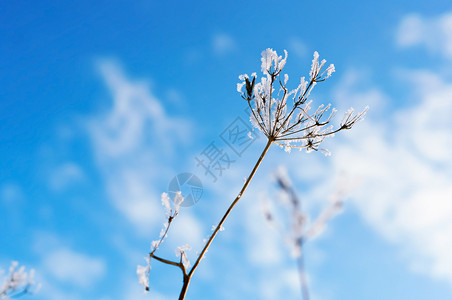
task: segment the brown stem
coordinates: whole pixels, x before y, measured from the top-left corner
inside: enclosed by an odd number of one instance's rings
[[[269,139],[265,147],[255,165],[239,193],[235,199],[231,204],[222,218],[199,255],[196,261],[188,274],[184,278],[183,286],[180,293],[179,300],[184,300],[190,281],[195,271],[204,255],[215,237],[220,230],[223,224],[234,207],[240,199],[247,188],[251,180],[255,174],[273,141],[272,139]]]
[[[178,299],[181,300],[183,300],[185,297],[188,287],[190,281],[190,277],[189,276],[185,274],[183,280],[183,286]]]
[[[175,266],[180,268],[184,271],[182,267],[183,267],[183,264],[181,263],[179,263],[162,258],[159,257],[152,253],[151,252],[150,257],[155,259],[163,263]]]

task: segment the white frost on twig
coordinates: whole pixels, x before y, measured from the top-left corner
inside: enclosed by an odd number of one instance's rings
[[[149,275],[151,267],[151,262],[149,258],[147,257],[145,257],[146,262],[147,260],[147,265],[145,266],[138,265],[137,268],[136,272],[138,277],[138,282],[145,287],[145,292],[149,291]]]
[[[213,225],[212,224],[211,230],[214,231],[217,229],[217,226]],[[224,231],[225,229],[222,225],[219,230],[220,231]]]
[[[186,254],[186,251],[190,251],[192,248],[188,244],[184,244],[186,245],[181,246],[176,249],[176,255],[177,257],[181,257],[182,264],[184,265],[185,269],[187,269],[190,267],[190,263]]]
[[[251,110],[250,119],[252,126],[260,130],[271,140],[289,152],[291,148],[304,149],[308,152],[320,150],[324,155],[329,155],[329,151],[318,147],[328,137],[333,137],[336,132],[352,128],[355,123],[363,119],[368,107],[359,113],[355,113],[351,110],[347,111],[340,126],[336,129],[329,125],[336,112],[334,108],[329,112],[331,105],[320,105],[315,112],[310,111],[311,107],[310,95],[313,89],[317,84],[326,80],[336,71],[332,63],[325,69],[326,60],[319,61],[319,55],[317,50],[314,54],[308,81],[302,76],[298,86],[291,90],[287,87],[289,76],[281,73],[286,63],[288,53],[284,49],[285,55],[284,59],[271,48],[262,51],[261,68],[263,75],[259,81],[254,73],[250,76],[244,74],[239,76],[241,82],[237,84],[237,90],[247,102]],[[275,89],[279,92],[274,93]]]

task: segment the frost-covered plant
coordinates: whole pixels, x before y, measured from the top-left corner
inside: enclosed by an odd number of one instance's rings
[[[166,193],[162,193],[161,198],[162,205],[165,209],[166,220],[160,233],[160,237],[158,240],[152,241],[151,246],[151,251],[148,256],[144,257],[147,263],[146,266],[137,266],[137,273],[138,279],[140,284],[144,286],[147,292],[149,289],[149,275],[151,267],[151,259],[153,258],[161,262],[179,267],[182,271],[185,279],[187,275],[187,271],[186,271],[189,266],[189,262],[185,252],[186,251],[191,249],[191,247],[187,245],[180,247],[176,250],[176,256],[180,256],[180,262],[175,262],[159,257],[155,253],[166,237],[169,229],[174,219],[178,214],[182,203],[184,199],[180,191],[176,193],[174,201],[174,210],[170,203],[170,199]]]
[[[0,299],[5,299],[16,298],[27,294],[34,293],[38,291],[41,285],[36,285],[34,279],[34,270],[32,269],[27,273],[24,266],[18,267],[18,262],[13,261],[9,269],[9,273],[7,275],[3,275],[4,271],[0,269],[0,282],[3,282],[0,289]]]
[[[309,293],[304,264],[304,254],[302,250],[305,243],[321,234],[326,227],[329,220],[339,213],[342,210],[344,194],[346,193],[345,184],[339,184],[335,191],[331,196],[329,203],[312,222],[309,216],[303,209],[301,200],[291,182],[286,169],[281,166],[275,174],[276,182],[281,192],[278,194],[277,201],[285,207],[289,216],[285,217],[277,218],[277,209],[271,209],[270,203],[264,198],[263,207],[263,212],[267,221],[276,229],[280,232],[291,249],[291,254],[297,261],[298,273],[299,273],[302,296],[304,300],[309,300]]]
[[[290,91],[287,86],[289,76],[281,73],[287,59],[287,50],[284,59],[270,48],[262,52],[262,62],[261,69],[264,76],[256,83],[257,73],[253,73],[250,78],[247,74],[239,75],[242,82],[237,84],[237,90],[248,103],[251,110],[250,120],[254,127],[258,129],[266,135],[270,143],[275,143],[283,147],[289,152],[291,148],[306,149],[308,153],[313,150],[320,150],[329,156],[328,150],[318,148],[325,138],[345,129],[349,129],[364,116],[368,108],[367,106],[362,112],[355,114],[353,108],[349,109],[345,114],[339,127],[335,129],[329,124],[337,111],[333,108],[326,118],[326,113],[330,110],[331,104],[326,105],[321,104],[315,111],[311,111],[312,102],[309,98],[313,89],[317,84],[329,78],[336,69],[332,63],[323,71],[326,60],[319,61],[319,54],[315,51],[308,80],[302,77],[298,86]]]
[[[324,139],[331,136],[340,131],[352,128],[355,123],[362,119],[367,110],[367,106],[361,113],[354,113],[354,109],[349,109],[345,114],[339,127],[335,129],[329,125],[336,112],[333,108],[328,116],[324,117],[331,105],[320,105],[315,112],[311,112],[310,94],[316,84],[324,81],[331,76],[335,69],[332,64],[324,70],[325,60],[319,61],[319,54],[315,51],[308,80],[302,77],[296,89],[289,90],[287,86],[288,80],[288,74],[281,74],[287,60],[287,50],[284,59],[271,49],[267,49],[262,52],[261,69],[263,76],[258,83],[256,72],[250,76],[246,74],[238,76],[242,82],[237,84],[237,89],[241,94],[242,98],[246,100],[251,110],[250,120],[254,127],[264,133],[267,138],[266,145],[238,194],[232,202],[206,242],[190,270],[185,251],[189,249],[188,246],[179,248],[180,262],[175,262],[155,256],[155,252],[162,242],[172,221],[178,212],[178,200],[176,200],[176,209],[172,212],[166,194],[162,195],[162,201],[167,211],[168,222],[162,232],[160,240],[153,242],[147,261],[147,266],[138,266],[137,271],[139,282],[149,291],[149,282],[150,260],[153,258],[161,262],[178,267],[183,271],[183,285],[180,293],[179,300],[184,299],[190,282],[194,273],[217,234],[223,229],[223,225],[229,215],[246,190],[271,145],[274,143],[282,147],[288,152],[292,148],[306,149],[308,153],[313,150],[320,150],[328,155],[328,150],[319,148]]]

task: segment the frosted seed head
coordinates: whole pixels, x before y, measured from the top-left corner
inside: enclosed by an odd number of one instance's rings
[[[276,52],[269,48],[268,48],[262,52],[261,55],[262,55],[261,62],[262,62],[261,66],[261,70],[263,74],[268,74],[271,68],[272,64],[272,62],[276,53]]]
[[[319,60],[319,55],[317,51],[315,51],[313,56],[312,65],[311,63],[310,80],[315,79],[316,76],[318,72],[319,65],[318,58]]]
[[[280,61],[277,68],[278,70],[279,73],[284,67],[287,61],[287,56],[288,54],[286,50],[284,50],[285,56],[285,58],[281,60]]]
[[[237,83],[237,90],[239,93],[243,93],[242,90],[242,89],[245,84],[245,82],[240,82],[242,83]]]
[[[175,197],[174,201],[175,205],[175,213],[177,214],[179,212],[180,208],[181,205],[184,200],[184,198],[181,193],[181,191],[177,191]]]
[[[165,209],[166,216],[169,217],[171,214],[171,207],[168,195],[167,193],[162,193],[161,197],[161,201],[163,206]]]
[[[333,73],[335,72],[335,68],[334,64],[329,64],[331,65],[327,68],[326,72],[327,70],[327,74],[325,78],[325,79],[330,77],[332,74]]]
[[[284,85],[286,85],[288,81],[289,77],[288,74],[284,74]]]
[[[138,265],[137,268],[136,273],[138,277],[138,283],[144,286],[146,291],[150,290],[149,289],[149,280],[150,264],[146,265],[148,266],[144,266]]]

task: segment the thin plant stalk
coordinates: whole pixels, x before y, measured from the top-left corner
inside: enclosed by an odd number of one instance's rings
[[[297,260],[298,271],[300,279],[301,292],[303,300],[308,300],[310,299],[308,286],[305,269],[304,260],[304,253],[305,252],[301,251],[301,253]],[[302,239],[298,239],[298,246],[299,246],[301,250],[303,244]]]
[[[216,227],[206,244],[202,250],[193,266],[188,274],[184,275],[183,287],[182,288],[179,296],[179,300],[184,300],[186,295],[189,284],[193,275],[204,255],[210,246],[213,240],[218,233],[222,227],[223,223],[224,223],[234,207],[238,202],[246,190],[267,152],[271,145],[273,141],[272,139],[268,139],[268,141],[265,147],[260,156],[243,186],[239,193],[235,199],[231,204]]]
[[[179,201],[173,211],[170,206],[167,193],[162,193],[162,203],[167,211],[168,219],[160,239],[152,243],[153,250],[149,255],[147,267],[137,266],[137,273],[140,282],[149,291],[149,278],[150,262],[152,258],[164,263],[180,268],[183,274],[183,285],[178,300],[184,300],[188,287],[195,271],[225,221],[246,190],[271,145],[274,143],[283,147],[288,151],[293,148],[306,149],[308,153],[313,150],[319,150],[329,155],[328,150],[318,148],[325,138],[333,135],[337,132],[349,129],[357,122],[362,119],[366,111],[367,107],[360,113],[354,113],[353,108],[347,111],[339,128],[333,131],[333,126],[326,127],[335,114],[334,108],[327,120],[322,116],[331,107],[322,105],[313,113],[309,113],[311,101],[308,101],[309,94],[317,83],[325,81],[335,70],[332,64],[322,72],[322,68],[326,61],[319,62],[319,54],[315,51],[308,82],[302,77],[299,86],[290,92],[286,87],[288,75],[284,75],[283,82],[280,74],[286,62],[287,56],[286,50],[284,59],[271,49],[266,49],[262,54],[262,63],[261,68],[264,75],[260,82],[256,83],[256,72],[249,76],[245,74],[238,77],[242,82],[237,84],[237,90],[247,102],[251,110],[250,120],[254,127],[260,130],[267,138],[267,143],[259,158],[234,201],[230,205],[211,235],[197,258],[192,268],[188,271],[189,262],[184,251],[188,249],[184,246],[178,249],[180,256],[180,262],[171,261],[156,256],[155,252],[165,238],[172,220],[177,215],[180,205]],[[273,86],[277,81],[280,85],[284,94],[282,98],[272,98]],[[291,109],[286,105],[290,97],[294,101]],[[183,202],[183,197],[179,194],[179,200]]]

